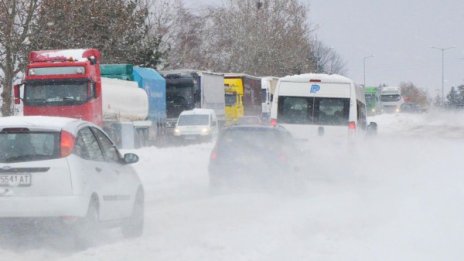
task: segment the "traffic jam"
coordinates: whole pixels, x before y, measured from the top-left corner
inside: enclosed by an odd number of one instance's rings
[[[314,240],[310,230],[317,234],[322,232],[306,222],[322,224],[329,217],[327,231],[351,222],[364,222],[368,228],[382,218],[373,210],[377,200],[387,208],[395,208],[383,197],[395,193],[389,185],[400,181],[398,175],[387,176],[384,172],[402,169],[405,160],[401,151],[418,150],[415,142],[405,150],[403,140],[413,129],[415,138],[425,135],[418,126],[430,116],[424,111],[412,113],[401,110],[404,100],[394,87],[367,91],[346,76],[310,73],[276,77],[261,77],[244,74],[184,70],[162,71],[126,64],[100,64],[101,54],[97,49],[73,49],[69,50],[37,51],[31,52],[23,82],[14,86],[14,99],[19,115],[0,118],[0,216],[1,244],[7,248],[5,255],[14,259],[25,255],[16,255],[26,244],[26,257],[51,255],[56,259],[67,258],[101,260],[149,259],[156,256],[157,246],[166,248],[165,259],[176,260],[188,258],[178,248],[200,247],[192,254],[195,260],[200,260],[203,254],[214,260],[216,250],[234,260],[240,259],[239,254],[252,244],[270,256],[279,255],[246,236],[261,237],[268,231],[277,240],[280,234],[304,245],[292,244],[289,256],[298,260],[310,254],[297,252]],[[352,208],[361,216],[342,214],[338,220],[331,207],[345,213],[346,208]],[[62,244],[67,251],[49,252],[42,249]],[[119,249],[118,244],[129,253],[117,258],[109,254]],[[418,123],[406,129],[394,129],[398,122]],[[239,238],[245,239],[237,249],[228,250],[228,242],[240,242]],[[407,185],[414,181],[412,175],[405,177]],[[362,241],[377,250],[379,245]],[[375,230],[373,241],[383,232]],[[357,230],[353,236],[358,240],[362,237]],[[342,238],[351,232],[338,231]],[[216,236],[218,240],[217,250],[212,242]],[[23,239],[34,236],[33,244]],[[393,198],[393,203],[403,199]],[[260,222],[266,227],[262,232]]]

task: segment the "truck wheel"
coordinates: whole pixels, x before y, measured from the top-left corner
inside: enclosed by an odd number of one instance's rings
[[[132,238],[139,237],[143,234],[144,224],[144,198],[143,193],[140,189],[137,193],[133,208],[132,214],[130,218],[122,224],[121,229],[123,236],[127,238]]]

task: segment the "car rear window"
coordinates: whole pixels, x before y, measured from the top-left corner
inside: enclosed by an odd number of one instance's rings
[[[261,147],[265,149],[270,149],[277,148],[290,141],[291,137],[287,136],[283,133],[277,130],[270,128],[233,128],[235,129],[230,129],[223,132],[219,139],[219,143],[221,147],[228,147],[237,148],[253,146],[254,147]]]
[[[32,161],[48,159],[54,159],[59,157],[59,152],[60,132],[32,132],[22,129],[20,130],[4,130],[0,132],[0,162],[17,162]]]

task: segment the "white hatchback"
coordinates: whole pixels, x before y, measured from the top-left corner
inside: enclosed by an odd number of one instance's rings
[[[101,128],[91,123],[76,119],[57,117],[32,116],[0,118],[0,220],[54,219],[56,225],[64,225],[91,231],[104,225],[121,226],[123,235],[127,237],[141,236],[143,230],[144,200],[143,187],[136,173],[130,164],[138,161],[138,156],[132,153],[128,153],[122,156],[114,144]]]

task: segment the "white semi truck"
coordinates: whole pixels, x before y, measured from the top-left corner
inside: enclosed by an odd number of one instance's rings
[[[404,103],[404,99],[401,95],[401,91],[400,87],[394,86],[388,86],[382,88],[380,98],[382,110],[382,112],[389,113],[399,112],[400,110],[401,105]]]

